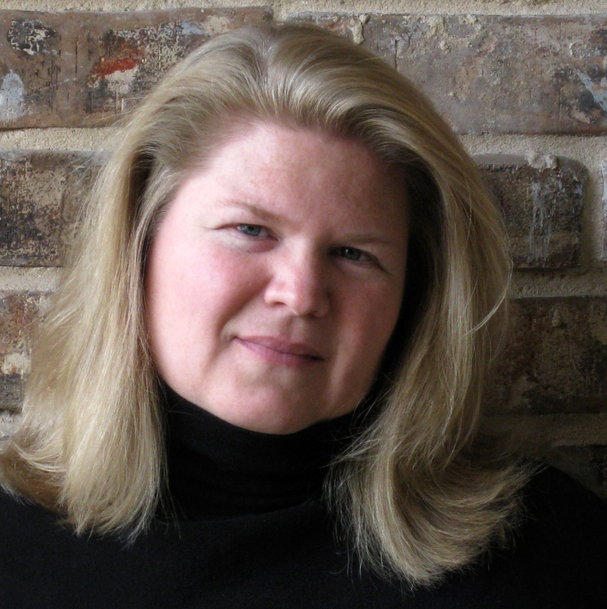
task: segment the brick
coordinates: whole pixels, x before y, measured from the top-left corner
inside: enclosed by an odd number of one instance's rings
[[[9,128],[63,126],[97,126],[108,124],[150,89],[166,70],[195,47],[214,35],[249,23],[270,19],[270,13],[265,8],[208,9],[190,9],[93,13],[79,12],[0,11],[0,127]]]
[[[0,411],[0,440],[6,439],[8,437],[14,432],[17,426],[19,420],[19,416],[15,413],[8,411]]]
[[[602,204],[602,221],[601,225],[602,231],[602,239],[600,257],[601,261],[607,262],[607,161],[602,161],[601,166],[603,183]]]
[[[7,409],[18,409],[21,401],[23,379],[29,374],[31,342],[35,326],[47,304],[48,294],[39,292],[0,292],[0,408]]]
[[[607,413],[607,297],[573,297],[568,298],[534,298],[517,300],[511,304],[512,327],[504,354],[499,363],[486,402],[495,412],[546,413]]]
[[[315,21],[346,35],[380,53],[416,82],[430,95],[438,107],[460,133],[604,133],[607,126],[607,104],[604,87],[604,20],[602,16],[578,17],[563,16],[377,15],[369,17],[317,14],[298,18]],[[166,69],[211,35],[249,23],[272,18],[269,9],[252,7],[235,9],[184,9],[96,13],[76,12],[0,11],[0,125],[8,128],[40,126],[94,126],[108,123],[151,88]]]
[[[499,417],[501,427],[525,432],[527,445],[538,451],[548,451],[560,444],[587,444],[607,441],[607,298],[586,298],[523,299],[512,303],[513,330],[487,397],[487,403]],[[36,323],[47,306],[48,293],[34,292],[0,292],[0,409],[17,410],[21,405],[23,382],[29,371],[31,340]],[[520,413],[536,415],[523,420]]]
[[[516,414],[491,414],[491,420],[496,428],[507,431],[517,438],[521,448],[528,454],[539,454],[560,446],[574,446],[607,445],[607,412],[595,414],[577,413],[529,414],[524,412]]]
[[[462,134],[507,133],[599,134],[607,132],[607,67],[602,63],[607,50],[604,16],[520,16],[456,15],[359,15],[317,14],[295,15],[296,19],[314,22],[363,44],[383,57],[421,87],[456,130]]]
[[[586,172],[583,166],[571,160],[552,157],[544,157],[530,162],[523,157],[504,155],[475,157],[486,181],[502,208],[509,237],[513,260],[516,267],[530,269],[536,268],[555,269],[575,267],[579,263],[584,191],[587,179]]]
[[[14,411],[19,409],[23,401],[23,395],[24,383],[27,377],[27,373],[23,372],[18,374],[0,374],[0,409],[4,409],[8,411]]]
[[[85,152],[20,151],[0,150],[0,265],[25,266],[58,266],[62,264],[66,248],[73,236],[79,203],[82,199],[82,194],[90,187],[91,179],[101,160],[101,155]]]
[[[77,152],[0,151],[0,265],[39,266],[61,266],[67,244],[71,241],[78,204],[89,185],[92,174],[103,158],[101,154]],[[510,238],[515,265],[520,268],[539,268],[550,269],[574,267],[578,265],[581,233],[581,220],[586,173],[582,166],[570,160],[551,158],[542,165],[529,162],[522,157],[503,155],[476,157],[487,182],[503,209]]]

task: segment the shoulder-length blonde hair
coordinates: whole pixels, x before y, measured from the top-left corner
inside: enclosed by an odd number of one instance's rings
[[[146,251],[163,210],[188,171],[208,157],[234,124],[241,129],[243,120],[271,120],[357,139],[402,171],[407,181],[411,232],[405,305],[374,392],[377,414],[334,468],[330,497],[347,525],[360,557],[373,567],[405,575],[409,583],[430,582],[446,571],[467,564],[506,531],[522,479],[518,469],[493,457],[482,432],[481,392],[500,326],[509,266],[501,220],[468,155],[425,97],[384,61],[345,40],[311,26],[261,25],[225,34],[200,47],[167,74],[120,131],[115,150],[97,182],[65,278],[41,330],[25,400],[21,426],[0,457],[6,486],[64,515],[77,531],[138,533],[148,524],[163,493],[165,461],[159,387],[147,344],[144,323],[143,277]]]

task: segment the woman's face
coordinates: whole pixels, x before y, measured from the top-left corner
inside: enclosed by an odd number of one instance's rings
[[[352,411],[371,387],[384,350],[397,321],[403,295],[407,245],[406,193],[401,179],[362,144],[318,132],[258,122],[220,146],[204,168],[193,172],[181,185],[160,224],[149,254],[146,273],[146,316],[153,358],[160,377],[178,394],[232,424],[261,432],[287,434]]]

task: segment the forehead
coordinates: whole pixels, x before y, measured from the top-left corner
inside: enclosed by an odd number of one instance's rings
[[[242,196],[250,196],[258,193],[275,198],[311,195],[330,202],[339,199],[352,213],[361,211],[361,202],[378,202],[385,203],[385,199],[398,200],[404,208],[406,203],[406,185],[403,171],[388,164],[366,145],[352,138],[341,137],[324,131],[278,124],[274,122],[255,121],[250,123],[240,123],[240,129],[230,129],[230,133],[196,169],[188,174],[185,181],[198,181],[225,190],[231,190],[236,197],[242,188]]]

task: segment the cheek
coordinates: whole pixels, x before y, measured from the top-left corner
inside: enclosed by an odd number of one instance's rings
[[[260,276],[259,269],[253,269],[237,256],[208,247],[165,249],[151,252],[146,275],[147,323],[152,339],[158,334],[179,336],[183,341],[212,332],[216,332],[255,295],[257,281],[253,279]]]
[[[401,306],[401,290],[371,290],[365,290],[364,296],[359,296],[355,301],[351,301],[349,309],[351,312],[348,318],[346,334],[343,338],[345,343],[349,345],[353,357],[357,362],[359,369],[367,369],[370,374],[374,372],[390,339],[397,322]]]
[[[335,392],[332,402],[346,406],[339,411],[345,413],[353,409],[364,397],[370,391],[382,360],[383,355],[395,327],[400,309],[400,292],[395,294],[389,290],[380,290],[366,289],[362,296],[351,297],[344,311],[349,312],[343,318],[342,332],[336,337],[337,343],[343,347],[341,362],[335,370],[332,387]]]
[[[195,252],[173,241],[168,244],[160,238],[151,248],[146,269],[145,287],[146,299],[146,321],[152,348],[157,356],[171,349],[184,349],[187,329],[193,322],[196,313],[204,310],[200,303],[206,299],[205,294],[205,273]]]

